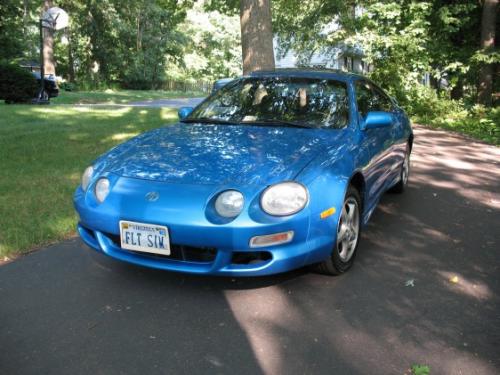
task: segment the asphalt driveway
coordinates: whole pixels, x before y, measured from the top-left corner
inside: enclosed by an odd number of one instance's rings
[[[412,161],[412,174],[409,189],[404,195],[386,195],[365,231],[355,267],[346,275],[333,278],[301,270],[273,277],[250,279],[211,278],[155,271],[117,262],[94,252],[75,239],[42,250],[0,267],[0,374],[385,374],[404,374],[412,364],[429,364],[432,374],[500,374],[500,149],[471,141],[449,133],[418,128]]]

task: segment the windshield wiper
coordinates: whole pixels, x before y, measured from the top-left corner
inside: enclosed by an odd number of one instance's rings
[[[277,119],[261,119],[263,120],[247,121],[243,121],[239,123],[244,124],[277,124],[291,127],[312,128],[316,128],[316,126],[309,125],[305,123],[296,122]]]
[[[277,119],[266,119],[251,121],[231,121],[206,117],[202,117],[198,118],[187,118],[180,120],[180,122],[187,123],[194,123],[217,124],[230,124],[235,125],[242,124],[246,125],[253,124],[271,124],[287,126],[291,127],[310,128],[316,128],[316,126],[309,125],[305,123],[296,122]]]
[[[187,123],[197,123],[216,124],[237,124],[237,123],[225,120],[206,117],[201,117],[199,118],[187,118],[180,120],[180,122]]]

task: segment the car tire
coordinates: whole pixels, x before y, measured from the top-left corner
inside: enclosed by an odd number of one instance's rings
[[[339,275],[349,270],[353,265],[359,243],[361,231],[361,223],[362,209],[361,200],[359,192],[353,186],[349,186],[345,197],[337,226],[337,232],[335,238],[335,244],[330,257],[321,263],[317,264],[315,268],[317,272],[328,275]]]
[[[393,187],[389,190],[394,193],[401,194],[406,190],[408,183],[410,172],[410,150],[409,145],[407,145],[406,150],[405,156],[401,169],[400,174],[400,178],[397,184]]]
[[[45,89],[44,89],[41,96],[41,99],[46,101],[49,100],[49,94],[47,90]]]
[[[35,100],[42,101],[48,101],[49,99],[49,94],[47,90],[45,89],[42,90],[44,91],[39,90],[35,99]]]

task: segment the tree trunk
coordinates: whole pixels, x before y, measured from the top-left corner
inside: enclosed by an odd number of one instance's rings
[[[460,76],[455,86],[452,89],[450,93],[451,99],[458,100],[463,98],[463,80]]]
[[[73,49],[72,44],[73,42],[72,31],[71,29],[67,29],[68,47],[68,78],[69,82],[74,83],[75,81],[75,69],[74,64]]]
[[[23,0],[23,34],[24,38],[27,38],[28,33],[30,24],[29,3],[29,0]]]
[[[275,66],[273,43],[270,0],[240,0],[241,42],[242,46],[243,74],[247,74],[256,70],[274,70]]]
[[[496,13],[497,9],[498,0],[484,0],[481,23],[481,48],[485,51],[493,48],[495,44]],[[492,104],[493,71],[493,67],[492,64],[483,64],[480,71],[478,93],[478,102],[488,106]]]
[[[43,29],[44,43],[44,60],[45,74],[51,74],[55,75],[55,63],[53,51],[54,45],[53,30],[45,28]],[[43,7],[42,14],[50,8],[53,7],[53,0],[43,0]]]

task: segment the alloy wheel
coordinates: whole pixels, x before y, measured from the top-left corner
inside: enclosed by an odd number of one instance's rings
[[[359,209],[358,204],[355,198],[349,197],[344,203],[337,231],[337,248],[340,259],[344,262],[348,262],[354,253],[359,237]]]

